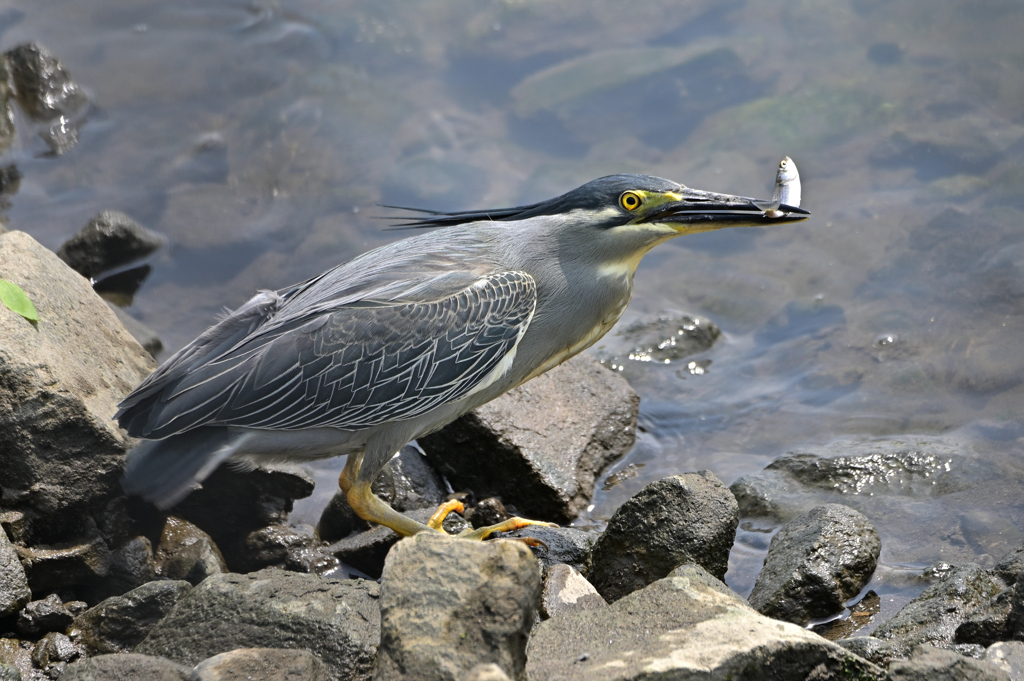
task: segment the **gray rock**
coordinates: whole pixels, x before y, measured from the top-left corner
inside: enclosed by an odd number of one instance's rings
[[[79,639],[86,647],[90,654],[100,654],[122,652],[130,650],[140,643],[152,628],[170,612],[174,605],[191,591],[191,585],[184,581],[153,581],[123,595],[106,599],[75,618],[73,625]]]
[[[1007,673],[991,663],[963,656],[949,650],[938,649],[929,645],[921,645],[915,649],[909,659],[894,662],[889,668],[888,681],[1009,681],[1010,677]]]
[[[22,676],[20,672],[16,667],[0,662],[0,681],[22,681]]]
[[[863,636],[836,640],[836,644],[862,658],[882,667],[887,667],[894,658],[902,654],[902,650],[896,643],[869,636]]]
[[[88,590],[87,597],[92,603],[113,596],[120,595],[156,579],[156,566],[152,546],[148,538],[136,535],[111,552],[110,568],[107,577]]]
[[[103,301],[91,289],[88,282],[25,233],[14,231],[0,235],[0,272],[26,290],[40,316],[34,325],[0,305],[0,412],[0,470],[5,471],[0,484],[6,510],[21,511],[25,517],[28,544],[60,542],[80,535],[91,511],[103,511],[111,497],[120,495],[121,466],[129,441],[112,420],[117,402],[156,367],[152,357],[130,336]]]
[[[1019,640],[1024,640],[1024,588],[1020,588],[1017,583],[1024,581],[1024,571],[1015,578],[1014,594],[1011,606],[1010,612],[1007,618],[1007,638]]]
[[[67,542],[50,545],[41,544],[30,548],[17,547],[18,554],[26,573],[30,586],[34,592],[40,593],[67,586],[94,583],[109,574],[111,558],[110,552],[104,540],[97,535],[94,527],[86,531],[94,536],[80,542]]]
[[[4,664],[17,669],[22,677],[27,681],[32,678],[33,666],[30,650],[21,646],[20,641],[16,639],[0,638],[0,664]]]
[[[550,567],[544,575],[539,612],[544,619],[581,610],[607,606],[607,602],[581,574],[567,564],[557,564]]]
[[[58,257],[86,278],[93,278],[106,271],[123,266],[148,255],[159,249],[165,242],[161,236],[147,229],[124,213],[109,210],[98,213],[77,233],[63,244],[56,253]]]
[[[214,656],[196,665],[188,681],[243,681],[247,679],[257,679],[261,681],[328,681],[331,677],[327,666],[317,657],[307,650],[264,648],[237,649]]]
[[[1015,584],[1018,575],[1024,572],[1024,545],[1006,554],[992,570],[994,574],[1002,579],[1008,584]]]
[[[488,497],[477,502],[476,505],[466,509],[464,516],[469,523],[475,528],[489,527],[503,522],[514,516],[505,507],[501,500],[496,497]]]
[[[974,610],[956,629],[955,638],[956,643],[976,644],[984,646],[988,646],[998,641],[1004,640],[1010,636],[1010,616],[1016,588],[1012,587],[998,594],[987,603]]]
[[[172,516],[167,516],[155,554],[156,572],[159,577],[171,580],[184,580],[196,586],[210,575],[228,573],[228,568],[220,551],[209,535],[190,522]]]
[[[114,654],[99,656],[69,665],[61,677],[61,681],[188,681],[192,669],[163,658],[140,654]]]
[[[0,527],[4,532],[9,540],[17,544],[24,544],[27,536],[26,529],[26,523],[24,513],[18,511],[0,510]]]
[[[81,648],[73,643],[67,635],[57,632],[50,632],[37,642],[33,649],[32,658],[35,665],[41,669],[45,669],[62,662],[69,662],[79,657],[82,653]]]
[[[986,651],[985,660],[1007,673],[1012,681],[1024,681],[1024,643],[1016,641],[994,643]]]
[[[385,565],[381,586],[381,638],[374,678],[383,681],[400,679],[431,680],[459,680],[478,664],[497,664],[510,678],[523,678],[526,643],[533,621],[540,590],[540,570],[534,557],[523,543],[504,540],[477,542],[454,539],[435,534],[422,533],[396,544]]]
[[[369,530],[349,536],[330,545],[327,549],[342,562],[375,579],[381,576],[388,552],[402,538],[388,527],[376,526]],[[442,526],[448,534],[455,535],[470,527],[458,514],[451,512],[447,517]],[[406,512],[409,517],[424,523],[431,517],[435,509],[425,508]]]
[[[15,47],[5,53],[9,66],[18,102],[28,115],[35,120],[48,121],[62,116],[70,119],[81,113],[89,102],[85,93],[59,61],[44,48],[33,42]]]
[[[25,572],[14,547],[10,542],[5,531],[0,527],[0,619],[17,612],[31,600],[31,593]]]
[[[803,628],[764,617],[748,606],[745,601],[701,567],[689,565],[675,569],[670,575],[603,608],[581,611],[546,620],[538,625],[528,646],[528,678],[599,681],[604,679],[652,681],[658,679],[681,681],[692,679],[872,679],[881,676],[881,669]]]
[[[679,565],[690,563],[699,565],[721,580],[727,571],[729,552],[735,539],[738,522],[737,504],[729,490],[709,470],[668,477],[650,484],[616,510],[603,533],[593,547],[588,579],[610,603],[667,575]]]
[[[10,72],[6,56],[0,54],[0,154],[8,149],[14,139],[15,131],[12,106],[13,94],[11,89]],[[6,230],[0,223],[0,233]],[[0,187],[0,194],[4,193]]]
[[[511,681],[505,672],[496,664],[490,663],[475,666],[470,670],[464,678],[465,681]]]
[[[506,535],[513,538],[530,537],[542,541],[543,545],[534,549],[534,553],[545,571],[555,564],[567,564],[582,574],[589,571],[590,555],[594,545],[601,535],[596,532],[591,532],[571,527],[553,527],[529,526],[515,531]]]
[[[269,647],[307,649],[317,655],[328,667],[332,679],[369,679],[380,638],[379,587],[376,583],[360,580],[336,580],[270,568],[246,575],[232,574],[214,575],[196,587],[172,609],[171,613],[155,626],[135,652],[166,657],[183,664],[194,665],[213,655],[241,648]]]
[[[53,593],[46,598],[28,603],[18,615],[17,627],[20,633],[31,636],[46,632],[64,632],[71,623],[74,617],[68,611],[59,597]]]
[[[584,510],[592,497],[595,477],[633,446],[639,398],[623,379],[608,371],[590,356],[580,355],[453,422],[439,432],[417,439],[429,459],[456,489],[472,489],[478,497],[497,496],[525,517],[568,523]]]
[[[857,595],[870,579],[876,567],[881,545],[877,532],[866,517],[851,508],[838,504],[829,504],[815,508],[785,525],[772,539],[764,566],[756,581],[748,600],[752,607],[767,616],[799,624],[807,624],[812,618],[829,616],[842,611],[846,601]]]
[[[948,647],[954,645],[955,632],[968,615],[985,604],[1003,589],[1002,584],[976,564],[969,563],[955,569],[927,589],[874,631],[874,637],[891,640],[900,646],[900,656],[904,656],[921,643],[928,643],[940,647]]]
[[[164,348],[163,342],[155,330],[129,314],[120,307],[106,300],[108,305],[125,328],[148,353],[155,358]]]
[[[326,544],[314,536],[302,533],[290,526],[278,524],[259,529],[245,536],[243,554],[245,558],[241,568],[246,572],[258,570],[267,567],[281,567],[291,571],[322,574],[339,567],[339,559],[331,554]]]

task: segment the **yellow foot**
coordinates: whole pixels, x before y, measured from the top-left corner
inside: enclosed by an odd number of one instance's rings
[[[442,503],[434,514],[430,518],[427,523],[427,526],[433,529],[442,531],[442,523],[450,512],[454,511],[461,514],[464,510],[464,506],[461,501],[453,499]]]
[[[558,527],[557,524],[541,521],[530,520],[518,517],[513,517],[494,525],[482,527],[474,530],[466,530],[459,534],[458,538],[474,540],[483,540],[487,538],[492,534],[496,532],[506,532],[530,526],[553,527]]]

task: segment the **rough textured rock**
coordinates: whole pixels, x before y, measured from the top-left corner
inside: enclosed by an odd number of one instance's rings
[[[31,600],[31,593],[25,572],[15,549],[8,539],[6,532],[0,527],[0,619],[17,612]]]
[[[103,301],[90,288],[88,282],[25,233],[14,231],[0,235],[0,272],[23,288],[38,309],[39,321],[33,324],[0,305],[0,415],[0,492],[6,509],[24,512],[29,543],[63,541],[79,535],[90,513],[104,509],[110,497],[120,495],[121,464],[129,443],[112,420],[117,402],[156,367],[152,357],[130,336]]]
[[[165,521],[155,554],[156,574],[165,579],[187,581],[193,585],[197,585],[209,576],[228,572],[227,566],[217,546],[207,534],[193,524],[173,516],[168,516]]]
[[[1018,575],[1024,572],[1024,545],[1006,554],[992,570],[994,574],[1002,579],[1009,584],[1015,584]]]
[[[534,548],[534,553],[545,571],[555,564],[567,564],[581,573],[586,573],[589,568],[590,555],[594,545],[601,535],[596,532],[590,532],[570,527],[551,527],[533,526],[520,529],[508,534],[511,537],[531,537],[543,542],[543,546]]]
[[[592,357],[580,355],[453,422],[437,433],[418,439],[431,462],[458,489],[471,489],[480,497],[497,496],[525,517],[568,523],[585,509],[591,498],[596,476],[629,449],[634,441],[639,398],[622,378],[604,369]]]
[[[805,624],[814,618],[832,615],[842,611],[846,601],[857,595],[870,579],[876,567],[881,545],[877,532],[866,517],[851,508],[837,504],[828,504],[816,508],[788,523],[772,539],[764,566],[756,581],[748,600],[752,607],[767,616],[799,624]]]
[[[191,585],[184,581],[153,581],[120,596],[108,598],[75,618],[73,627],[78,630],[77,636],[91,654],[117,653],[130,650],[140,643],[152,628],[170,612],[174,605],[191,591]]]
[[[951,651],[935,648],[929,645],[921,645],[915,649],[909,659],[894,662],[889,669],[888,681],[1009,681],[1010,677],[1006,672],[988,662],[963,656]]]
[[[155,358],[164,348],[162,340],[155,330],[129,314],[122,309],[108,300],[107,304],[125,328],[147,352]]]
[[[15,47],[5,53],[7,58],[18,102],[30,117],[36,120],[50,120],[61,116],[72,118],[82,111],[88,101],[85,93],[59,61],[44,48],[33,42]]]
[[[0,664],[5,664],[18,670],[21,676],[28,681],[33,669],[33,663],[31,657],[31,652],[20,645],[20,641],[16,639],[0,638]]]
[[[11,87],[10,71],[6,56],[0,53],[0,154],[8,149],[14,139],[15,131],[11,102],[13,98],[13,93]],[[7,230],[0,222],[0,234]],[[4,187],[0,186],[0,194],[4,193]]]
[[[303,650],[264,648],[237,649],[205,660],[196,666],[189,681],[245,681],[249,679],[257,679],[261,681],[326,681],[330,679],[329,671],[322,661],[309,651]]]
[[[81,656],[83,651],[80,646],[73,643],[67,635],[59,632],[50,632],[37,642],[32,651],[32,659],[34,664],[41,669],[49,671],[53,667],[69,662]]]
[[[484,664],[473,667],[464,678],[467,681],[510,681],[510,679],[498,665],[492,663],[488,664]]]
[[[256,530],[245,537],[244,547],[240,552],[244,557],[240,568],[246,572],[274,566],[298,572],[322,574],[339,566],[339,559],[330,553],[326,544],[315,537],[301,532],[288,525],[278,524]]]
[[[51,545],[41,544],[30,548],[16,547],[31,588],[34,592],[39,593],[66,586],[93,583],[109,574],[111,559],[110,551],[94,527],[84,530],[92,537],[74,542],[65,542]]]
[[[56,594],[50,594],[46,598],[28,603],[18,614],[17,627],[20,633],[31,636],[47,632],[63,632],[71,624],[73,617]]]
[[[880,639],[869,636],[858,637],[841,639],[837,640],[836,644],[853,653],[881,667],[887,667],[893,659],[903,652],[895,642]]]
[[[0,681],[22,681],[22,676],[20,672],[16,667],[0,662]]]
[[[986,651],[985,660],[1008,674],[1012,681],[1024,681],[1024,643],[1016,641],[994,643]]]
[[[1010,612],[1007,618],[1007,637],[1012,639],[1024,641],[1024,589],[1018,585],[1024,581],[1024,571],[1017,576],[1015,581],[1013,601],[1012,602]]]
[[[70,665],[66,669],[61,677],[61,681],[188,681],[192,669],[163,658],[140,654],[113,654],[99,656]]]
[[[111,552],[110,566],[108,576],[90,589],[87,596],[92,603],[106,598],[122,594],[156,579],[156,567],[152,546],[149,539],[143,536],[136,536],[125,542]]]
[[[610,603],[667,575],[678,566],[689,563],[700,565],[718,578],[723,579],[728,566],[729,552],[735,539],[738,517],[737,504],[729,490],[709,470],[668,477],[650,484],[616,510],[603,533],[593,547],[588,579]]]
[[[381,641],[374,677],[380,681],[407,679],[421,681],[462,679],[476,665],[494,663],[511,678],[522,679],[527,638],[532,626],[540,589],[540,569],[528,548],[521,543],[508,541],[472,542],[423,533],[399,542],[389,556],[384,569],[381,587]]]
[[[600,681],[605,679],[653,681],[659,679],[678,681],[693,679],[749,680],[770,679],[871,679],[880,677],[881,669],[803,628],[763,617],[703,568],[687,565],[674,570],[670,575],[604,608],[576,612],[544,621],[535,630],[528,649],[528,678]]]
[[[295,500],[309,496],[315,487],[312,477],[300,467],[285,464],[256,467],[250,471],[236,470],[228,466],[221,466],[204,481],[201,488],[194,491],[173,509],[174,515],[195,524],[209,534],[221,551],[229,568],[241,572],[246,559],[244,541],[238,541],[257,529],[275,524],[284,524]]]
[[[956,629],[954,638],[957,643],[964,643],[988,646],[998,641],[1004,640],[1012,636],[1010,623],[1012,606],[1016,588],[1011,587],[998,594],[988,602],[970,613],[967,617]]]
[[[920,644],[927,643],[940,647],[948,647],[954,644],[954,637],[957,628],[971,612],[984,605],[1004,588],[1002,584],[976,564],[969,563],[951,571],[938,582],[932,585],[874,631],[874,637],[891,640],[899,645],[902,657]]]
[[[567,564],[557,564],[551,566],[544,575],[539,612],[544,619],[580,610],[597,608],[606,606],[607,602],[581,574]]]
[[[379,585],[363,580],[336,580],[270,568],[246,575],[232,574],[214,575],[196,587],[172,609],[171,613],[153,628],[135,652],[166,657],[183,664],[194,665],[211,656],[236,649],[265,647],[307,649],[317,655],[328,667],[331,679],[369,679],[380,638]]]
[[[116,211],[103,211],[96,215],[77,233],[65,242],[56,253],[58,257],[86,278],[93,278],[103,272],[126,265],[152,253],[163,245],[164,239],[141,225],[126,214]]]

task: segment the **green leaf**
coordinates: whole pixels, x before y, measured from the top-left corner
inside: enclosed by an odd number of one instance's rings
[[[38,321],[38,314],[34,305],[22,289],[13,283],[0,278],[0,300],[6,307],[30,321]]]

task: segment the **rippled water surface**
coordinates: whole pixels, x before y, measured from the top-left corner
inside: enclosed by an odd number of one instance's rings
[[[79,0],[61,3],[10,0],[0,14],[0,49],[37,40],[61,59],[94,101],[75,150],[52,158],[28,121],[18,117],[18,137],[0,161],[17,164],[24,178],[4,211],[5,222],[55,249],[100,209],[120,209],[169,239],[129,310],[159,332],[171,352],[259,288],[282,288],[402,234],[382,230],[380,203],[451,209],[513,205],[548,198],[604,174],[629,171],[664,176],[697,188],[770,197],[775,164],[786,153],[799,164],[810,221],[767,229],[735,229],[677,239],[651,252],[637,273],[635,298],[620,327],[665,316],[700,315],[723,331],[714,347],[682,362],[630,364],[627,374],[643,398],[639,444],[602,484],[582,525],[601,524],[623,500],[650,482],[673,473],[709,468],[728,484],[790,451],[834,455],[901,443],[955,463],[959,487],[878,492],[855,485],[835,493],[871,517],[883,538],[882,565],[872,585],[889,611],[924,587],[913,576],[935,560],[991,562],[1024,540],[1024,334],[1024,4],[1007,0],[689,1],[685,2],[398,0],[258,2]],[[776,523],[748,519],[742,526],[728,582],[748,592]]]

